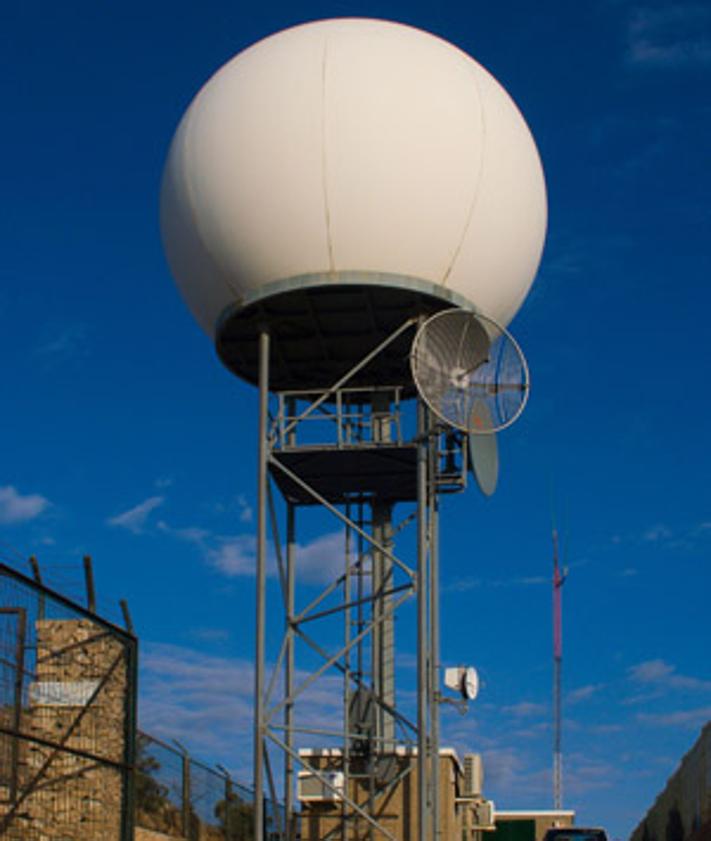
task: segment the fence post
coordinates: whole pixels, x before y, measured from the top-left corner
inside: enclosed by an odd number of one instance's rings
[[[132,637],[125,646],[126,694],[124,704],[124,749],[123,753],[124,769],[122,773],[123,795],[122,841],[133,841],[135,835],[136,815],[137,804],[136,800],[137,722],[138,646],[137,640]]]
[[[91,613],[96,613],[96,598],[93,572],[92,559],[90,555],[85,555],[83,559],[85,582],[87,604],[87,608]]]
[[[227,774],[225,778],[225,841],[233,841],[233,827],[234,821],[232,811],[233,790],[231,777]]]
[[[190,756],[184,749],[182,759],[182,828],[185,839],[190,839],[191,803],[191,769]]]
[[[41,587],[38,591],[38,619],[42,621],[45,617],[45,596],[43,591],[41,588],[42,584],[42,580],[38,561],[36,556],[32,555],[29,559],[30,566],[32,571],[33,577],[35,581]]]

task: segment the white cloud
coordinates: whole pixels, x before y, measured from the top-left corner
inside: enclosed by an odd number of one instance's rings
[[[590,725],[586,728],[589,732],[601,735],[608,735],[623,732],[625,729],[623,725],[619,724],[601,724],[597,725]]]
[[[191,750],[212,762],[234,765],[235,757],[241,757],[233,771],[246,780],[251,774],[251,742],[253,718],[254,669],[251,660],[211,655],[192,648],[170,644],[146,643],[143,648],[141,662],[141,695],[139,705],[140,727],[150,734],[166,740],[177,738]],[[330,722],[335,730],[342,726],[342,679],[335,675],[325,675],[306,691],[296,706],[297,722],[302,727],[323,727],[325,722]],[[295,677],[297,687],[307,675],[298,669]],[[280,697],[281,687],[278,683],[274,701]]]
[[[487,792],[493,788],[497,791],[497,796],[505,796],[512,799],[520,797],[520,792],[525,792],[530,796],[535,795],[540,796],[550,792],[551,773],[548,768],[534,770],[528,767],[520,747],[487,750],[483,752],[483,757]]]
[[[468,577],[457,578],[443,585],[441,589],[441,593],[454,592],[467,592],[475,589],[484,588],[497,588],[520,587],[538,586],[550,583],[550,579],[544,576],[539,576],[521,576],[505,579],[490,579],[490,580]]]
[[[0,524],[9,525],[30,521],[44,512],[50,505],[49,500],[38,494],[21,495],[14,486],[2,486],[0,490]]]
[[[324,583],[332,580],[344,571],[345,561],[345,547],[344,536],[342,532],[339,531],[323,535],[303,545],[299,545],[296,550],[297,573],[303,581],[314,583]]]
[[[670,539],[672,536],[671,530],[663,524],[657,524],[649,529],[643,534],[642,539],[648,542],[657,542]]]
[[[501,712],[518,717],[529,717],[542,715],[546,713],[547,707],[543,704],[526,701],[523,701],[512,705],[504,706]]]
[[[711,12],[707,6],[700,3],[675,3],[656,8],[645,6],[635,8],[628,21],[628,41],[627,58],[630,64],[641,67],[675,68],[687,66],[704,65],[711,63],[711,39],[708,34]]]
[[[228,577],[245,576],[251,576],[255,574],[256,568],[256,538],[252,535],[237,535],[237,536],[217,538],[217,547],[206,549],[206,557],[211,566]]]
[[[600,690],[604,688],[604,684],[589,684],[570,691],[566,697],[566,701],[571,704],[583,702],[599,692]]]
[[[139,706],[140,726],[152,735],[167,739],[176,738],[213,761],[225,760],[237,746],[248,757],[248,739],[252,718],[253,669],[250,661],[208,655],[196,650],[175,645],[147,643],[143,648],[141,660],[141,694]]]
[[[231,635],[227,629],[214,627],[197,627],[187,631],[187,636],[200,642],[209,643],[220,643],[228,641]]]
[[[609,763],[592,758],[588,753],[573,754],[567,756],[565,760],[565,789],[569,794],[580,795],[591,791],[608,789],[618,784],[621,773],[618,763]]]
[[[702,726],[711,719],[711,707],[707,706],[705,707],[658,714],[646,713],[639,713],[636,718],[640,723],[666,727],[678,727],[680,726],[694,728]]]
[[[676,667],[661,659],[654,659],[637,664],[628,669],[628,676],[631,681],[637,684],[647,685],[662,689],[694,690],[711,691],[711,681],[680,674],[676,671]]]
[[[458,578],[448,583],[444,584],[441,588],[441,593],[460,592],[468,592],[475,589],[479,589],[483,583],[481,579],[469,577],[464,577],[462,578]]]
[[[198,547],[209,565],[227,577],[253,576],[256,571],[256,556],[257,542],[254,534],[220,535],[205,529],[194,527],[176,528],[163,521],[159,521],[158,528],[165,533],[183,541],[191,543]],[[297,545],[295,553],[298,577],[302,583],[323,584],[333,580],[344,570],[344,538],[342,530],[322,535],[306,543]],[[273,544],[268,544],[267,573],[271,578],[277,575],[276,553]]]
[[[504,788],[511,788],[523,770],[523,763],[520,752],[510,749],[503,749],[485,752],[483,756],[487,781],[492,784]]]
[[[46,342],[35,349],[34,353],[48,363],[56,364],[65,363],[70,359],[86,355],[87,331],[85,325],[77,324],[66,328],[54,338]]]
[[[244,495],[240,494],[236,500],[239,514],[238,512],[239,521],[243,523],[250,523],[253,519],[253,510]]]
[[[111,518],[107,521],[109,525],[124,528],[135,534],[140,534],[145,527],[149,516],[153,511],[164,503],[165,499],[163,496],[153,496],[132,508]]]
[[[304,583],[320,584],[330,582],[344,569],[344,536],[340,531],[320,536],[309,542],[297,545],[295,553],[297,572],[300,581]],[[229,577],[250,576],[255,574],[256,566],[256,539],[253,534],[217,537],[212,538],[213,545],[205,551],[209,563],[218,570]],[[276,557],[272,544],[268,549],[268,575],[273,577],[277,575]]]

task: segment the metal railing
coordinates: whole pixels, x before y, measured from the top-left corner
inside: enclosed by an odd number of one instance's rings
[[[307,446],[333,446],[340,448],[372,447],[376,443],[402,446],[404,442],[403,388],[398,386],[374,388],[342,388],[334,391],[329,401],[319,402],[321,392],[297,391],[280,392],[277,397],[277,415],[272,425],[271,434],[277,449],[285,450]]]

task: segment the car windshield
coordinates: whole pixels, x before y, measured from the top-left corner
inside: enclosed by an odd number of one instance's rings
[[[580,829],[568,828],[570,829],[549,830],[546,835],[545,841],[607,841],[606,834],[603,830],[593,829]]]

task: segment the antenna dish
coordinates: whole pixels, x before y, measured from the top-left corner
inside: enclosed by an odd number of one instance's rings
[[[468,440],[469,465],[479,488],[484,495],[489,497],[493,495],[498,484],[499,468],[498,446],[495,433],[478,435],[470,434]],[[493,428],[493,421],[488,407],[485,401],[479,399],[474,402],[473,413],[484,427]]]
[[[412,375],[420,395],[434,413],[447,424],[474,435],[484,435],[506,428],[518,418],[527,402],[529,387],[528,367],[521,349],[508,331],[490,318],[465,310],[456,308],[444,310],[432,316],[421,325],[413,342],[410,357]]]
[[[478,673],[474,667],[459,667],[445,668],[444,682],[446,687],[455,690],[461,695],[462,699],[471,701],[475,700],[478,695],[480,684]]]
[[[464,698],[468,700],[475,700],[478,695],[479,689],[479,677],[475,667],[467,667],[464,673],[461,690]]]

